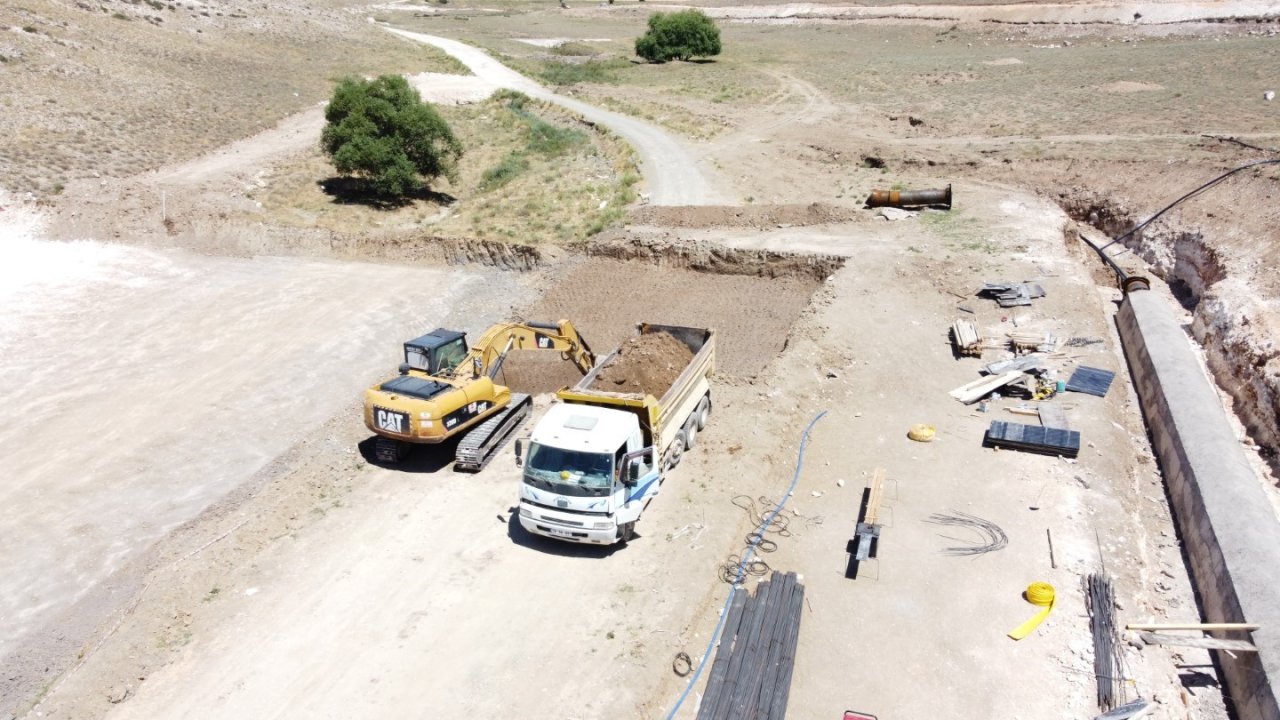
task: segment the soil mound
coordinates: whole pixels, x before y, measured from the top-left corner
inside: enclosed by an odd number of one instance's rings
[[[592,385],[592,389],[611,392],[642,393],[660,397],[669,389],[681,372],[691,361],[693,354],[687,346],[668,333],[654,332],[630,338],[623,343],[617,356],[602,368]]]

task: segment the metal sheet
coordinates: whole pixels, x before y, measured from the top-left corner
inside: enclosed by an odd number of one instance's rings
[[[1080,433],[1076,431],[1027,425],[1002,421],[993,421],[984,438],[983,445],[987,447],[1001,447],[1051,455],[1060,455],[1071,458],[1078,456],[1080,445]]]
[[[1074,371],[1066,386],[1066,390],[1084,393],[1104,398],[1115,376],[1115,372],[1085,366],[1081,366]]]

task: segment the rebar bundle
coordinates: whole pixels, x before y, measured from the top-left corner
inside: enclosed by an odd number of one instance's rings
[[[759,583],[754,596],[748,597],[745,592],[735,595],[721,636],[705,691],[697,716],[698,720],[781,720],[785,717],[792,674],[796,654],[804,591],[795,574],[774,572],[770,579]]]
[[[1094,648],[1094,663],[1099,708],[1109,710],[1116,707],[1121,686],[1121,662],[1119,637],[1114,615],[1115,602],[1112,582],[1106,574],[1096,573],[1087,576],[1085,583],[1086,596]]]

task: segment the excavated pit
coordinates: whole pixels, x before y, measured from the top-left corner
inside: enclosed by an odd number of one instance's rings
[[[721,378],[752,379],[785,347],[791,327],[809,305],[815,292],[845,261],[841,258],[737,250],[670,243],[664,248],[648,246],[638,254],[622,252],[616,260],[612,250],[593,248],[590,257],[572,257],[543,270],[545,289],[538,301],[514,310],[519,317],[538,320],[568,318],[601,358],[632,336],[639,322],[712,328],[717,333],[716,372]],[[554,355],[530,352],[511,355],[498,379],[525,393],[551,392],[578,382],[582,376],[573,365]]]
[[[1204,350],[1206,363],[1218,386],[1231,397],[1233,410],[1275,475],[1280,475],[1280,357],[1274,334],[1266,329],[1275,325],[1275,312],[1253,294],[1246,281],[1233,277],[1223,256],[1201,230],[1163,218],[1122,241],[1125,247],[1146,263],[1151,273],[1166,282],[1174,296],[1192,316],[1188,331]],[[1070,217],[1099,229],[1109,237],[1119,237],[1144,219],[1101,197],[1084,194],[1059,201]]]

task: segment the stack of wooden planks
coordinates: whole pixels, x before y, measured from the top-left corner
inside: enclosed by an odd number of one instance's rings
[[[729,610],[697,716],[698,720],[781,720],[785,717],[791,679],[796,653],[804,590],[795,573],[774,572],[769,580],[760,583],[753,598],[743,591],[735,595]]]
[[[1045,331],[1014,331],[1006,333],[1014,350],[1048,352],[1054,352],[1058,350],[1060,341],[1053,333]]]
[[[956,319],[952,327],[952,336],[957,352],[962,355],[981,356],[983,348],[983,339],[974,322],[966,319]]]

